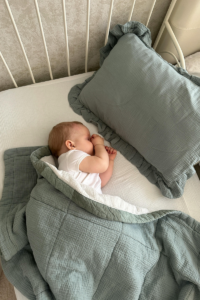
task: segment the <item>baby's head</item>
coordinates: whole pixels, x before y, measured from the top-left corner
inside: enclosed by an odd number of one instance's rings
[[[94,154],[94,148],[92,143],[90,140],[90,133],[87,127],[82,124],[83,123],[76,121],[72,121],[74,122],[63,122],[58,124],[53,127],[49,135],[48,144],[52,154],[56,157],[58,157],[62,154],[71,150],[80,150],[92,155]]]

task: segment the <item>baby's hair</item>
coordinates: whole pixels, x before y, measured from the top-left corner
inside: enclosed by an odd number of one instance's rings
[[[66,140],[71,138],[71,129],[73,129],[74,125],[75,124],[79,124],[84,125],[80,122],[76,121],[71,121],[73,122],[63,122],[58,124],[53,127],[49,134],[48,145],[51,152],[55,157],[58,157],[60,155],[60,151],[62,148]]]

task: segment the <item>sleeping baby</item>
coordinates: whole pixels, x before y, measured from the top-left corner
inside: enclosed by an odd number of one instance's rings
[[[110,179],[112,175],[114,163],[114,160],[117,154],[116,150],[110,147],[104,146],[104,139],[98,135],[94,134],[90,137],[90,133],[87,127],[80,122],[75,121],[73,122],[62,122],[53,127],[49,135],[48,144],[50,150],[53,155],[58,158],[58,170],[63,170],[68,172],[77,180],[82,183],[93,187],[100,193],[102,194],[101,187],[105,186]]]

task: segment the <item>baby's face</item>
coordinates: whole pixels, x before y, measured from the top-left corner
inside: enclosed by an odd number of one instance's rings
[[[83,126],[84,125],[81,125],[77,126],[73,140],[74,141],[76,150],[80,150],[85,152],[90,155],[94,155],[94,147],[91,141],[90,140],[90,133],[87,127]]]

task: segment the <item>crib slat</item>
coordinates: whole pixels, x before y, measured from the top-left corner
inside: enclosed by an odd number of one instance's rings
[[[176,49],[179,55],[179,57],[181,65],[182,68],[186,69],[184,56],[181,48],[177,40],[175,35],[174,34],[172,29],[168,21],[165,22],[166,29],[167,29],[169,34]]]
[[[47,47],[44,34],[43,28],[40,15],[39,9],[38,5],[37,0],[35,0],[36,9],[39,22],[42,35],[44,45],[47,59],[48,66],[51,79],[52,81],[53,79],[53,77],[51,67],[49,58],[48,53]]]
[[[128,21],[128,22],[131,21],[132,16],[135,4],[136,0],[134,0],[132,6],[130,14]]]
[[[85,62],[85,72],[87,72],[88,62],[88,52],[89,36],[89,28],[90,12],[90,0],[88,0],[87,3],[87,27],[86,42],[86,47]]]
[[[148,18],[146,25],[147,28],[149,23],[154,7],[156,2],[156,1],[157,0],[154,0],[154,1],[150,10]]]
[[[2,54],[0,50],[0,57],[1,57],[4,64],[13,82],[16,88],[18,87],[14,79],[14,77],[13,77],[11,72]]]
[[[109,15],[109,19],[107,27],[105,41],[105,46],[108,40],[108,35],[110,27],[112,13],[114,0],[111,0],[110,11]]]
[[[155,42],[153,46],[154,50],[156,50],[156,48],[159,42],[163,32],[165,28],[165,24],[169,19],[173,10],[174,7],[177,1],[178,0],[172,0],[172,1],[165,16],[164,20],[157,36]]]
[[[6,5],[10,16],[14,27],[19,41],[21,47],[25,58],[28,66],[29,70],[33,83],[35,83],[35,80],[30,66],[25,50],[20,37],[17,27],[12,14],[8,1],[9,0],[5,0]]]
[[[67,65],[68,67],[68,76],[72,76],[70,74],[70,67],[69,54],[68,39],[67,30],[67,26],[66,13],[65,0],[63,0],[63,10],[64,24],[65,34],[66,50]]]

